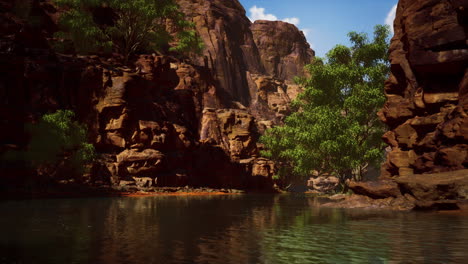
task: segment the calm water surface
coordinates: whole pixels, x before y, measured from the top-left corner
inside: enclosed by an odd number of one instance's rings
[[[246,195],[239,196],[117,198],[45,200],[0,202],[0,263],[183,263],[384,263],[468,263],[468,215],[437,213],[404,213],[330,209],[317,208],[318,200],[311,197],[290,195]]]

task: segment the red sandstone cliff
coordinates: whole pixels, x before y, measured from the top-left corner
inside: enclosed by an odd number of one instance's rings
[[[197,29],[205,44],[204,56],[192,57],[193,63],[185,62],[167,56],[141,55],[132,66],[122,65],[116,57],[80,56],[57,54],[49,46],[47,39],[56,28],[54,22],[58,13],[48,2],[35,0],[32,10],[42,23],[32,28],[12,11],[16,2],[1,1],[2,23],[0,44],[1,131],[2,135],[1,152],[26,146],[28,137],[23,125],[34,120],[44,113],[64,108],[75,110],[80,121],[88,125],[91,139],[100,154],[100,159],[93,167],[91,173],[81,180],[92,185],[112,185],[126,188],[160,186],[183,186],[187,185],[219,187],[262,187],[271,185],[271,178],[275,171],[274,163],[259,157],[258,137],[264,129],[279,122],[289,110],[289,104],[299,91],[298,87],[285,82],[280,75],[267,71],[260,52],[251,30],[252,24],[245,15],[245,11],[237,0],[227,1],[213,0],[207,1],[177,0],[184,12],[195,22]],[[288,79],[299,70],[284,61],[281,56],[294,57],[295,48],[287,52],[275,55],[283,65],[276,68],[287,69]],[[301,47],[304,54],[312,54],[304,38],[298,38],[290,47]],[[301,63],[306,63],[312,57],[301,57]],[[295,27],[291,34],[300,34]],[[280,29],[292,29],[290,24],[284,27]]]
[[[249,105],[250,97],[246,74],[247,72],[258,73],[264,73],[264,68],[260,61],[259,53],[254,41],[250,27],[251,23],[245,14],[245,10],[237,0],[224,1],[226,0],[177,0],[177,2],[189,20],[191,20],[195,23],[197,31],[205,44],[205,49],[202,57],[197,57],[193,58],[195,63],[202,66],[206,66],[211,69],[214,77],[219,83],[219,87],[232,97],[230,99],[239,101],[245,105]]]
[[[440,0],[436,1],[418,0],[400,0],[394,25],[395,33],[390,46],[391,74],[385,86],[387,101],[379,114],[382,120],[389,126],[389,130],[383,137],[391,149],[382,168],[381,182],[349,182],[348,186],[357,194],[346,200],[333,205],[341,207],[358,207],[391,208],[399,210],[416,209],[440,209],[445,210],[466,209],[468,197],[468,70],[468,0]]]
[[[297,27],[291,24],[280,21],[270,21],[260,20],[254,22],[251,27],[255,42],[259,50],[261,61],[267,74],[282,80],[292,81],[295,76],[305,76],[304,66],[310,63],[315,54],[307,42],[303,33],[297,29]]]
[[[391,65],[391,75],[385,86],[387,101],[381,113],[381,119],[390,127],[390,131],[383,138],[392,148],[383,172],[383,176],[407,175],[413,173],[430,173],[468,168],[468,96],[467,92],[468,76],[468,1],[458,0],[424,1],[400,0],[395,21],[395,35],[391,43],[390,53]]]

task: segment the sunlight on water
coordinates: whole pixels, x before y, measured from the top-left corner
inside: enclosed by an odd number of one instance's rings
[[[327,209],[317,207],[318,200],[305,196],[283,195],[279,196],[261,195],[240,196],[116,198],[20,201],[0,202],[0,209],[3,213],[0,219],[0,263],[250,263],[463,263],[468,257],[468,219],[465,215],[436,213],[402,213],[379,211]]]

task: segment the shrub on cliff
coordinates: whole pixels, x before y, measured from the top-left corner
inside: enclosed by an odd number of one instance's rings
[[[104,51],[114,50],[123,55],[126,62],[133,53],[140,51],[150,52],[161,49],[172,43],[170,50],[186,53],[191,52],[200,52],[203,46],[194,29],[194,24],[185,20],[177,5],[171,0],[109,0],[105,1],[99,0],[55,0],[54,2],[66,11],[61,16],[59,24],[63,30],[56,35],[61,38],[72,40],[77,51],[81,53],[86,53],[99,50]],[[178,33],[170,34],[167,30],[167,25],[171,26],[171,31]]]
[[[60,110],[51,114],[46,114],[35,124],[29,125],[28,130],[30,137],[30,141],[26,151],[15,154],[17,160],[19,158],[30,163],[33,168],[37,169],[38,173],[51,178],[55,177],[61,171],[65,171],[68,173],[83,173],[85,165],[94,159],[95,153],[93,145],[86,142],[87,140],[87,132],[85,126],[76,121],[73,121],[74,113],[69,110]]]
[[[383,92],[384,83],[388,76],[389,72],[388,50],[389,46],[389,29],[385,26],[377,25],[375,29],[373,41],[369,41],[367,34],[352,32],[348,34],[352,44],[350,48],[339,44],[328,52],[325,59],[316,58],[314,62],[306,67],[310,72],[311,78],[297,80],[306,87],[293,104],[295,112],[285,119],[285,125],[269,129],[261,139],[268,149],[262,154],[282,164],[279,176],[288,180],[309,178],[314,170],[322,175],[335,175],[344,180],[352,177],[356,180],[360,180],[366,167],[370,164],[378,164],[383,158],[384,145],[381,139],[384,129],[383,124],[378,120],[377,111],[383,106],[385,99]]]

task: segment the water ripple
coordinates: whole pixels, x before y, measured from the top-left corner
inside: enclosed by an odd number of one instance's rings
[[[0,203],[0,210],[5,213],[0,219],[0,263],[182,263],[207,263],[211,264],[248,263],[413,263],[465,263],[468,258],[468,219],[464,216],[455,214],[378,212],[374,211],[326,209],[315,207],[317,203],[312,197],[248,195],[239,197],[171,198],[154,197],[133,199],[87,199],[40,201],[23,201]]]

